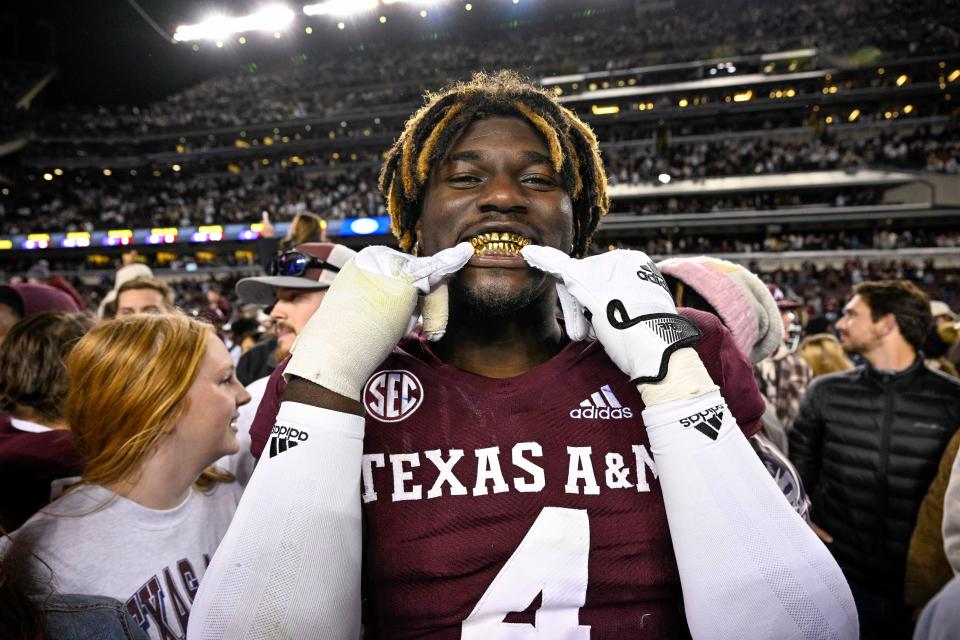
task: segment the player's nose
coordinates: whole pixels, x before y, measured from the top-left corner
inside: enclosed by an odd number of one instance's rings
[[[497,174],[488,179],[477,201],[478,208],[484,212],[519,213],[526,213],[528,209],[528,200],[522,190],[522,186],[513,175]]]

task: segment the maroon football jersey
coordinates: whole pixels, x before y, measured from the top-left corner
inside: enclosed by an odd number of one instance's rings
[[[31,516],[50,502],[54,483],[59,480],[80,476],[84,467],[83,459],[76,447],[72,432],[64,430],[52,430],[38,433],[22,431],[12,426],[9,416],[0,413],[0,484],[6,488],[0,501],[0,525],[8,532],[15,530]]]
[[[609,639],[686,636],[679,580],[656,469],[641,416],[644,406],[637,390],[596,342],[572,342],[547,362],[516,378],[491,379],[464,372],[437,360],[423,339],[407,338],[367,382],[362,400],[367,412],[362,485],[365,522],[365,592],[367,632],[371,637],[481,640],[532,638]],[[712,315],[684,309],[682,313],[704,330],[696,349],[747,437],[759,431],[763,405],[750,366],[720,322]],[[259,416],[252,430],[253,446],[262,448],[274,420]],[[261,408],[268,414],[278,402],[269,389]]]

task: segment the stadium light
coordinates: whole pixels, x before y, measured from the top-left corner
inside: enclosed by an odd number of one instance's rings
[[[287,27],[294,17],[294,12],[286,6],[280,4],[266,5],[248,16],[231,17],[222,15],[214,15],[197,24],[178,26],[173,39],[180,42],[200,40],[224,41],[233,34],[251,31],[279,32]]]
[[[438,6],[446,2],[448,0],[381,0],[384,5],[403,4],[412,4],[416,6],[429,8]]]
[[[303,7],[303,12],[307,15],[311,16],[320,15],[345,16],[371,10],[377,7],[377,0],[326,0],[323,2],[307,5]]]
[[[620,109],[619,105],[592,105],[591,110],[594,115],[611,115],[619,113]]]

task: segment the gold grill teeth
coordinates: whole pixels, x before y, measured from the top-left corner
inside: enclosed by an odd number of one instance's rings
[[[480,255],[487,252],[496,252],[513,254],[518,253],[523,248],[531,244],[530,240],[518,234],[507,232],[490,232],[477,235],[469,240],[474,249],[475,255]]]

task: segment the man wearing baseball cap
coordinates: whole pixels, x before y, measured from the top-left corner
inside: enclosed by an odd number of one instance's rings
[[[81,310],[75,300],[62,290],[46,285],[17,283],[19,284],[0,284],[0,342],[15,324],[22,319],[31,317],[40,313],[51,311],[57,311],[76,312]]]
[[[779,286],[768,284],[768,288],[779,310],[784,329],[784,340],[773,354],[756,365],[759,375],[760,389],[774,407],[776,415],[788,432],[792,427],[792,423],[804,393],[813,376],[811,368],[795,351],[799,337],[799,324],[796,312],[802,305],[798,302],[787,297]]]
[[[254,346],[240,358],[237,369],[237,377],[245,386],[268,375],[289,352],[297,335],[319,306],[328,288],[341,268],[356,252],[344,246],[332,243],[302,243],[292,250],[278,254],[269,265],[268,275],[241,279],[236,286],[236,292],[243,303],[260,304],[271,308],[269,313],[276,329],[276,338]]]
[[[238,426],[244,463],[236,465],[238,478],[246,478],[252,470],[254,460],[250,456],[249,431],[270,380],[270,374],[289,352],[296,337],[319,306],[339,270],[356,254],[346,246],[332,243],[302,243],[291,250],[278,254],[268,266],[268,275],[241,279],[235,287],[241,302],[269,306],[277,337],[252,347],[239,359],[236,375],[251,395],[251,402],[239,408]]]

